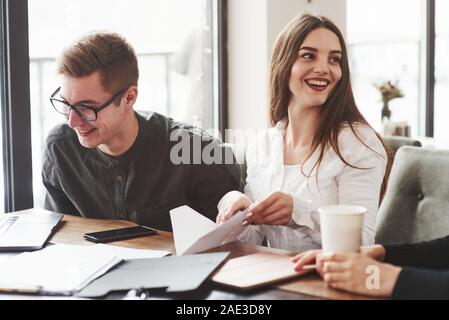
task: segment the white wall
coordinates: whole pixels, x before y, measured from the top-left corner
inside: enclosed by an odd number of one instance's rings
[[[268,70],[272,49],[278,34],[289,21],[298,15],[306,13],[313,13],[326,16],[333,20],[345,34],[346,26],[346,0],[312,0],[310,5],[307,0],[228,0],[228,66],[229,78],[228,82],[229,94],[229,128],[239,129],[264,128],[269,126],[268,111]]]
[[[267,50],[267,0],[229,0],[228,5],[228,87],[229,128],[250,128],[265,127],[265,119],[267,119],[266,105],[267,77],[267,63],[268,59]]]

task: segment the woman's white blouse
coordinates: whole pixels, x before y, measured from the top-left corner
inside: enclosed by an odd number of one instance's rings
[[[316,209],[322,205],[338,204],[359,205],[367,208],[367,212],[364,217],[363,234],[363,245],[374,244],[375,224],[379,202],[380,190],[387,164],[387,157],[384,147],[372,129],[367,126],[359,124],[354,126],[358,136],[367,146],[362,143],[354,134],[349,126],[341,129],[338,140],[341,155],[350,164],[356,168],[346,165],[338,156],[331,147],[327,148],[318,171],[318,177],[313,167],[319,155],[319,147],[304,165],[301,173],[301,166],[284,166],[284,158],[283,135],[285,131],[285,122],[279,122],[276,126],[263,132],[254,143],[249,146],[246,153],[247,167],[247,175],[245,193],[254,203],[260,200],[272,192],[279,191],[290,194],[294,200],[292,219],[287,226],[259,225],[251,225],[239,236],[240,240],[248,243],[260,244],[266,236],[270,247],[296,251],[303,251],[321,247],[321,241],[319,219]]]

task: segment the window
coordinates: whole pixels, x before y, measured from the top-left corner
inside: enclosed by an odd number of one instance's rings
[[[449,1],[436,0],[435,7],[435,30],[436,34],[435,43],[435,81],[434,104],[434,138],[448,140],[449,138],[449,127],[447,123],[449,116],[449,110],[448,106],[449,96],[449,63],[448,59],[449,55],[449,25],[446,19],[449,18]]]
[[[382,104],[380,100],[380,95],[374,85],[388,80],[397,81],[405,96],[391,101],[390,106],[392,112],[391,121],[407,121],[411,128],[411,135],[424,135],[425,129],[420,126],[420,120],[422,107],[420,108],[421,87],[421,55],[423,43],[423,31],[424,4],[422,0],[380,0],[376,1],[366,0],[347,0],[347,35],[352,75],[352,83],[356,101],[362,113],[377,130],[381,131],[381,112]]]
[[[143,111],[155,111],[172,117],[177,120],[194,124],[206,129],[218,129],[217,66],[217,0],[144,0],[63,0],[28,0],[29,24],[30,85],[31,103],[34,197],[35,207],[42,207],[44,191],[41,181],[41,163],[43,144],[50,129],[63,120],[50,106],[48,98],[59,83],[55,71],[55,62],[62,49],[76,39],[93,30],[108,30],[117,32],[125,36],[134,47],[138,56],[140,72],[138,100],[134,110]]]

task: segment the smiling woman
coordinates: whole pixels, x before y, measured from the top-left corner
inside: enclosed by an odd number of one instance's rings
[[[293,65],[289,84],[289,88],[292,95],[291,104],[294,109],[296,104],[305,107],[319,106],[323,104],[340,79],[342,75],[340,64],[341,56],[341,49],[339,40],[336,34],[327,29],[321,28],[312,31],[305,39],[299,50],[298,57]]]
[[[367,208],[363,229],[363,244],[374,243],[374,229],[381,190],[387,163],[386,151],[382,139],[371,127],[358,110],[351,88],[347,50],[342,34],[336,25],[325,17],[305,15],[292,20],[284,29],[278,37],[273,54],[270,71],[270,114],[273,128],[262,134],[247,150],[248,170],[244,194],[236,191],[226,194],[219,203],[219,222],[227,219],[240,209],[248,208],[249,212],[245,224],[250,224],[240,237],[243,241],[258,244],[266,237],[269,246],[296,251],[302,251],[321,246],[320,224],[316,216],[316,209],[322,205],[337,204],[359,205]]]

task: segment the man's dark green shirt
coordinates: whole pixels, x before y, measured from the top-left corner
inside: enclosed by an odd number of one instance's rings
[[[213,220],[217,214],[217,204],[222,196],[232,190],[238,190],[240,185],[240,169],[232,154],[232,163],[228,164],[192,161],[181,163],[171,160],[171,150],[178,142],[171,138],[176,133],[193,139],[200,137],[201,150],[208,146],[213,146],[214,152],[228,151],[221,141],[212,137],[201,130],[155,113],[144,116],[136,113],[139,126],[138,135],[132,147],[123,155],[116,157],[109,156],[96,148],[89,149],[81,145],[75,132],[67,124],[59,125],[51,131],[47,139],[42,174],[44,184],[47,190],[44,208],[48,210],[91,218],[128,220],[162,230],[172,231],[169,210],[185,204]],[[187,155],[192,159],[199,156],[196,149],[196,155]]]

